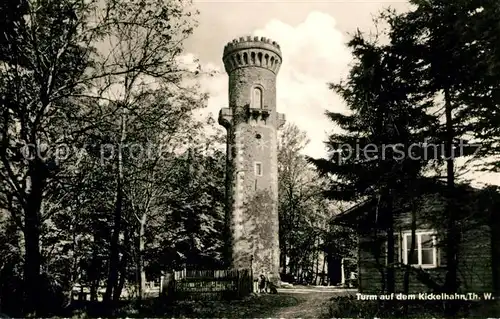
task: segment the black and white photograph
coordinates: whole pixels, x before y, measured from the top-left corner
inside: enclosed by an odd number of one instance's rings
[[[1,0],[0,5],[0,318],[277,318],[284,319],[379,318],[500,318],[500,0]]]

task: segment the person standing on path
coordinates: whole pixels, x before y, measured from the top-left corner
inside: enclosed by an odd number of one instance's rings
[[[259,293],[266,293],[267,291],[267,279],[262,273],[259,278],[258,286],[259,290]]]

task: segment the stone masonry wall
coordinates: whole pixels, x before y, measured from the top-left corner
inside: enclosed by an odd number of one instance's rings
[[[251,97],[253,88],[257,87],[262,89],[263,93],[262,100],[263,107],[271,112],[268,120],[263,124],[276,127],[277,123],[276,102],[276,75],[269,70],[261,67],[246,67],[232,71],[229,77],[229,105],[235,112],[234,125],[236,126],[245,121],[241,118],[245,110],[245,106],[251,106]]]
[[[226,189],[227,193],[227,212],[231,244],[228,250],[233,268],[249,268],[251,264],[255,276],[263,274],[275,282],[279,282],[279,230],[278,205],[277,134],[280,118],[276,112],[276,74],[281,58],[272,51],[260,49],[257,41],[254,48],[251,42],[244,42],[245,50],[249,52],[241,63],[247,63],[252,56],[262,56],[265,61],[274,60],[273,68],[262,65],[255,65],[238,67],[239,59],[231,56],[223,58],[229,75],[229,108],[222,111],[224,120],[219,122],[226,127],[228,134],[227,142],[228,152],[227,172],[228,176]],[[253,89],[257,87],[262,90],[262,110],[267,111],[268,116],[249,116],[249,107],[251,111]],[[260,163],[262,171],[260,177],[256,172],[256,163]]]
[[[230,76],[230,105],[233,109],[236,118],[233,124],[234,133],[233,152],[237,155],[232,161],[235,187],[233,193],[232,231],[233,235],[232,256],[234,268],[246,268],[252,264],[255,275],[264,274],[272,278],[279,278],[279,235],[277,200],[277,136],[276,129],[277,117],[275,109],[275,74],[263,68],[245,68],[235,70]],[[270,112],[269,118],[265,121],[259,118],[242,120],[245,105],[251,105],[251,90],[258,85],[263,91],[263,104]],[[262,176],[256,176],[256,161],[262,165]],[[256,205],[255,196],[265,201],[262,205]]]

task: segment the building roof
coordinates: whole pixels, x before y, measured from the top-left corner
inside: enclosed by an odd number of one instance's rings
[[[383,224],[384,220],[383,216],[377,211],[377,198],[369,198],[353,206],[334,217],[334,221],[336,224],[366,229],[366,227],[371,228],[375,225]],[[489,209],[494,205],[500,209],[500,194],[497,188],[483,189],[475,188],[467,184],[456,184],[456,191],[460,193],[456,195],[457,200],[462,206],[467,205],[475,206],[475,211],[485,215],[490,213]],[[444,182],[433,179],[426,178],[421,180],[415,196],[436,195],[444,199],[448,188]],[[410,209],[406,205],[402,205],[393,209],[393,213],[401,212]]]

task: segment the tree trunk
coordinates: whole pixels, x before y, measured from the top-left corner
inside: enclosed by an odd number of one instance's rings
[[[98,301],[99,279],[100,268],[98,264],[98,248],[96,243],[98,239],[97,238],[96,234],[94,234],[94,240],[92,250],[92,254],[91,269],[89,269],[90,275],[90,300],[93,301]]]
[[[283,240],[282,244],[281,257],[282,273],[286,274],[287,272],[286,260],[287,254],[287,245],[286,240]],[[284,236],[283,237],[284,239]]]
[[[498,213],[498,205],[495,205],[496,209],[493,209],[490,214],[491,222],[491,243],[492,269],[493,291],[495,299],[493,306],[492,313],[500,313],[500,230],[500,217]]]
[[[138,281],[139,279],[138,286],[138,299],[141,300],[144,298],[144,294],[146,286],[146,274],[144,269],[143,260],[143,254],[145,247],[145,231],[147,216],[145,212],[141,217],[140,223],[139,236],[138,240],[139,242],[138,246],[139,246],[137,258],[137,267],[139,276]]]
[[[108,307],[111,307],[111,303],[114,292],[114,288],[117,287],[119,274],[119,237],[121,230],[122,209],[123,201],[123,178],[124,180],[122,146],[125,142],[126,136],[125,115],[122,114],[121,121],[121,135],[120,142],[118,146],[118,152],[117,163],[118,173],[116,191],[116,195],[114,215],[113,233],[112,234],[110,246],[109,265],[106,291],[104,296],[103,301],[108,304]],[[109,308],[110,312],[113,309]]]
[[[385,293],[387,288],[386,271],[385,271],[387,267],[386,268],[385,261],[383,264],[381,261],[381,248],[383,248],[383,246],[379,244],[379,232],[377,228],[374,229],[373,238],[374,238],[376,242],[373,249],[372,254],[375,260],[375,266],[379,272],[380,276],[380,285],[381,283],[380,292]]]
[[[387,282],[387,293],[395,293],[395,270],[394,266],[395,256],[394,252],[395,248],[394,233],[394,218],[392,206],[393,206],[392,194],[389,193],[386,201],[386,205],[384,205],[386,209],[385,215],[387,216],[387,256],[387,272],[386,276]]]
[[[411,233],[411,237],[412,243],[411,243],[407,258],[411,256],[415,253],[416,243],[416,217],[414,212],[412,211]],[[409,293],[410,272],[410,268],[406,268],[405,271],[404,276],[403,289],[405,294]],[[403,252],[403,254],[407,254],[407,252]],[[406,261],[409,263],[409,260]]]
[[[117,280],[116,285],[113,290],[113,300],[115,303],[119,302],[126,280],[127,274],[128,263],[128,259],[129,253],[128,255],[127,248],[129,247],[130,239],[130,234],[129,230],[125,231],[122,252],[122,257],[119,263],[118,272],[118,276]]]
[[[25,210],[25,226],[24,224],[25,250],[24,279],[25,299],[25,310],[24,312],[26,316],[38,316],[40,308],[40,300],[42,296],[40,290],[43,285],[40,274],[41,266],[40,239],[40,233],[41,219],[40,212],[42,201],[43,188],[45,183],[43,173],[39,168],[44,163],[40,163],[37,157],[30,165],[30,179],[31,187],[28,199],[28,205]]]
[[[326,263],[327,255],[326,251],[323,251],[323,255],[322,270],[321,285],[325,285],[326,274],[325,273],[326,267]]]
[[[32,216],[38,213],[32,208],[25,218],[25,254],[24,277],[26,299],[25,302],[25,315],[28,317],[38,315],[40,295],[39,290],[42,285],[40,273],[41,262],[40,247],[39,243],[40,237],[40,233],[37,218],[38,217]]]
[[[73,298],[73,287],[78,280],[79,275],[82,269],[79,267],[77,251],[77,233],[75,229],[76,227],[76,216],[72,216],[71,228],[72,234],[72,238],[71,259],[71,263],[72,273],[70,278],[70,284],[68,285],[69,291],[65,291],[65,296],[69,296],[64,306],[65,308],[71,305]]]
[[[408,256],[404,256],[408,254],[411,256],[415,253],[416,243],[417,216],[417,212],[418,206],[415,200],[418,196],[417,192],[411,196],[410,202],[411,206],[411,216],[410,227],[412,244],[410,246],[409,252],[403,250],[403,244],[404,238],[402,238],[402,234],[400,230],[400,239],[399,250],[401,255],[400,258],[402,263]],[[407,267],[405,270],[403,282],[403,293],[409,294],[409,289],[411,269]],[[407,306],[405,306],[405,310],[407,310]]]
[[[110,248],[109,266],[107,283],[106,290],[104,297],[104,302],[109,303],[112,299],[114,287],[118,286],[117,285],[119,273],[119,237],[121,228],[122,202],[122,188],[121,181],[119,181],[117,186],[114,219],[114,224]]]
[[[446,210],[447,222],[447,240],[446,244],[447,262],[447,271],[445,279],[445,291],[451,294],[457,292],[458,288],[457,275],[458,259],[457,261],[459,243],[460,239],[456,227],[456,216],[457,212],[454,203],[454,193],[455,183],[454,174],[453,141],[455,136],[452,119],[452,108],[450,92],[448,88],[444,89],[445,101],[446,138],[445,143],[446,152],[447,174]],[[446,317],[454,317],[456,310],[454,306],[455,303],[449,302],[446,308]]]
[[[409,262],[408,257],[413,255],[415,253],[416,243],[416,231],[417,225],[415,208],[413,206],[411,213],[411,243],[409,252],[407,256],[401,258],[406,258],[408,264]],[[411,268],[407,266],[405,269],[403,285],[403,290],[404,294],[408,295],[409,293],[410,274]],[[408,303],[404,303],[404,311],[405,315],[408,315]],[[400,251],[402,251],[402,254],[407,254],[407,252],[402,250],[401,244],[400,247]]]
[[[316,261],[316,265],[315,276],[314,281],[315,285],[318,285],[319,268],[319,250],[317,247],[316,259],[315,257]]]

